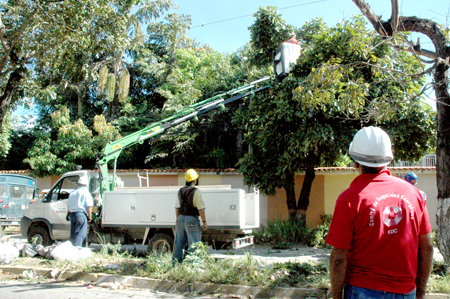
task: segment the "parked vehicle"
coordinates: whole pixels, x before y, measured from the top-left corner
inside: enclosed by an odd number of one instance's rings
[[[66,220],[69,193],[77,187],[77,181],[83,176],[89,179],[89,189],[94,197],[94,203],[93,212],[95,220],[90,224],[87,241],[95,243],[113,243],[129,244],[136,243],[149,244],[148,250],[160,253],[173,250],[173,246],[175,222],[175,206],[180,186],[150,187],[116,187],[114,191],[108,191],[104,193],[102,199],[100,195],[100,181],[97,171],[80,170],[64,174],[44,196],[43,200],[35,204],[32,209],[26,210],[21,223],[21,232],[29,241],[47,245],[51,244],[56,240],[68,240],[70,235],[70,222]],[[259,194],[257,190],[248,193],[241,189],[235,189],[228,186],[197,186],[202,192],[207,211],[207,220],[210,228],[203,234],[203,241],[217,248],[227,244],[236,248],[253,244],[252,229],[259,227]]]
[[[29,205],[34,203],[37,195],[37,183],[36,179],[26,176],[14,174],[0,174],[0,217],[3,225],[18,225],[25,211],[29,206]]]

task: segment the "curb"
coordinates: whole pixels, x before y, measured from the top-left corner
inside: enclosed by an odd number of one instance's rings
[[[278,287],[274,288],[266,288],[237,285],[223,285],[207,283],[196,283],[188,284],[142,277],[114,275],[99,273],[73,272],[75,271],[62,272],[52,276],[53,269],[47,269],[26,267],[14,266],[0,266],[0,272],[19,275],[26,271],[32,271],[35,275],[43,277],[57,277],[57,279],[67,279],[78,280],[97,285],[117,284],[127,287],[145,289],[150,289],[157,291],[171,293],[193,293],[207,295],[221,294],[259,298],[327,298],[328,293],[328,289],[300,288],[291,287],[287,288]],[[426,294],[426,299],[450,299],[450,294],[436,294]]]
[[[57,277],[57,279],[66,279],[79,280],[96,285],[112,283],[134,288],[146,288],[158,291],[172,293],[192,293],[208,295],[219,294],[223,294],[256,298],[326,298],[328,291],[327,289],[297,288],[266,288],[237,285],[223,285],[207,283],[196,283],[188,284],[142,277],[114,275],[100,273],[70,272],[62,272],[52,276],[52,269],[47,269],[13,266],[0,266],[0,272],[19,275],[26,271],[32,271],[35,275],[43,277]]]

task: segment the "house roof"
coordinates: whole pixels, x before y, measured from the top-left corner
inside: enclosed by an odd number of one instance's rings
[[[185,173],[187,169],[179,169],[176,168],[172,169],[117,169],[117,173],[138,173],[142,174],[145,173],[157,175],[169,175],[180,174]],[[388,167],[393,173],[406,172],[428,173],[432,173],[436,172],[436,167],[407,166],[409,167]],[[357,173],[357,169],[353,167],[319,167],[315,168],[316,174],[325,173],[346,173],[350,174]],[[204,173],[227,174],[231,175],[236,174],[241,174],[234,168],[217,169],[211,168],[195,168],[200,173]],[[21,174],[30,174],[32,170],[0,170],[0,173]]]

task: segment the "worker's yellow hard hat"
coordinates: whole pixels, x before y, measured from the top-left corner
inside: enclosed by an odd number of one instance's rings
[[[196,180],[199,176],[197,172],[193,169],[189,169],[189,171],[188,169],[185,175],[185,180],[186,182],[190,182]]]

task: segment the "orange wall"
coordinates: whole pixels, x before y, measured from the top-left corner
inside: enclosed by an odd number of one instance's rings
[[[153,175],[155,176],[150,176],[149,183],[150,186],[177,186],[178,184],[178,180],[177,176],[171,175]],[[144,184],[147,182],[145,181],[141,182]]]
[[[309,206],[307,212],[307,225],[310,227],[314,227],[321,224],[320,215],[324,213],[325,208],[324,201],[324,175],[316,175],[311,190]],[[286,201],[286,193],[284,189],[277,189],[277,193],[274,195],[269,195],[268,202],[267,216],[269,221],[280,219],[284,219],[288,217],[288,211]],[[295,181],[295,189],[297,201],[301,190],[304,178],[304,175],[297,175]]]

